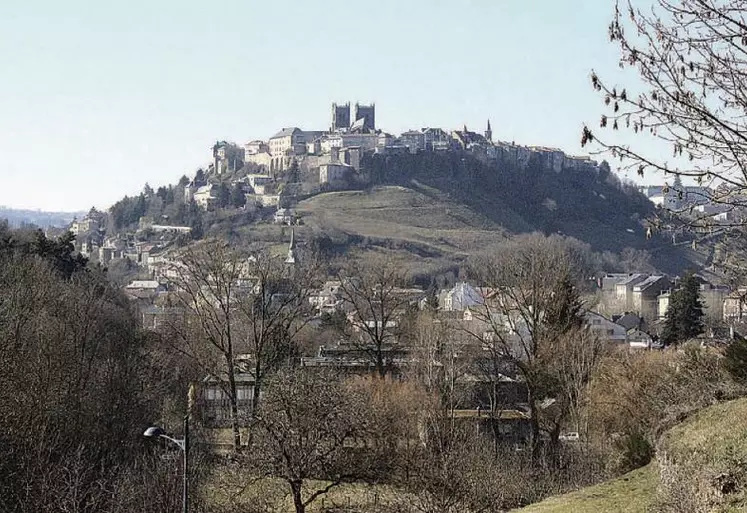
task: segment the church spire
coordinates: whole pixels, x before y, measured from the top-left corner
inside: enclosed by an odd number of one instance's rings
[[[295,245],[294,230],[292,227],[288,251],[288,255],[285,261],[286,264],[296,264]]]
[[[485,138],[488,142],[492,142],[492,131],[490,121],[488,118],[487,123],[487,128],[485,132]]]

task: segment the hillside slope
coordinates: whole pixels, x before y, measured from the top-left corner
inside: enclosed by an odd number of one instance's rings
[[[656,460],[647,466],[613,480],[564,495],[549,498],[544,501],[515,511],[519,513],[583,513],[590,512],[633,513],[649,511],[656,504],[676,505],[679,511],[699,511],[734,512],[747,511],[747,472],[744,465],[747,460],[747,397],[706,408],[668,431],[658,444]]]
[[[319,233],[339,232],[387,247],[413,250],[416,255],[457,261],[469,254],[490,249],[512,234],[535,232],[571,236],[589,244],[594,251],[619,253],[626,248],[642,249],[651,252],[653,264],[662,271],[676,274],[687,268],[700,268],[705,258],[682,247],[673,247],[671,241],[657,236],[647,239],[645,219],[653,214],[654,206],[633,187],[622,184],[610,173],[606,165],[556,172],[536,163],[520,169],[496,162],[487,164],[465,153],[422,153],[414,155],[372,156],[363,164],[374,185],[367,191],[351,191],[321,194],[299,203],[298,210],[306,223]]]
[[[319,230],[338,230],[371,239],[388,240],[415,248],[419,248],[421,252],[459,257],[463,257],[474,251],[480,251],[505,240],[505,230],[497,223],[478,212],[463,204],[453,201],[438,191],[392,186],[380,186],[367,191],[346,191],[321,194],[299,203],[296,210],[302,215],[306,225]]]

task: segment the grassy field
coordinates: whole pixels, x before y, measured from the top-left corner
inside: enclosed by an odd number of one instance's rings
[[[420,191],[397,186],[375,187],[371,192],[361,191],[333,192],[319,195],[299,203],[297,209],[306,225],[320,229],[331,228],[365,237],[393,240],[428,247],[435,253],[464,256],[471,252],[489,247],[505,240],[505,232],[488,218],[462,204],[452,201],[442,193],[424,188]]]
[[[664,435],[660,447],[677,459],[686,458],[700,465],[729,465],[734,458],[747,459],[747,399],[740,399],[713,406],[701,411],[686,421],[674,427]]]
[[[714,486],[714,476],[729,476],[735,480],[735,488],[722,503],[713,502],[713,511],[726,512],[747,511],[747,498],[744,466],[747,459],[747,399],[740,399],[706,408],[668,431],[662,438],[658,447],[660,455],[684,465],[689,477],[702,477],[707,486]],[[659,483],[658,462],[654,461],[648,466],[607,482],[571,493],[551,498],[515,511],[523,513],[593,513],[600,512],[641,513],[653,510]]]
[[[538,503],[513,511],[524,513],[646,513],[656,497],[657,475],[652,463],[647,466],[601,484],[585,488],[578,491],[550,498]]]

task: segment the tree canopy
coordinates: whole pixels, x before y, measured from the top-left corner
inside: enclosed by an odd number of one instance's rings
[[[703,307],[699,295],[700,284],[696,276],[689,274],[683,278],[680,289],[671,293],[669,304],[666,314],[661,339],[665,345],[678,344],[696,336],[703,332]]]

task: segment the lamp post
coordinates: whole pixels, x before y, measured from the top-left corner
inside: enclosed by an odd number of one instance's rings
[[[184,416],[183,427],[184,432],[183,439],[176,439],[166,435],[162,428],[154,426],[150,427],[143,433],[145,437],[163,438],[177,445],[182,450],[183,456],[183,490],[182,513],[188,513],[188,488],[189,466],[189,414]]]

